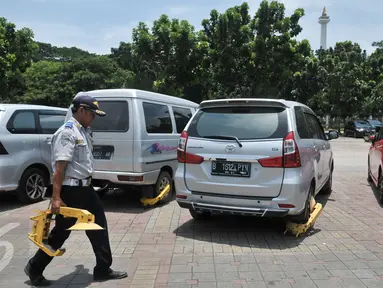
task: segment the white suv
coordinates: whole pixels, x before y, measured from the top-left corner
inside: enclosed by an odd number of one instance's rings
[[[308,221],[310,198],[319,192],[330,193],[332,188],[332,176],[334,168],[334,159],[329,140],[338,138],[337,130],[325,133],[315,113],[308,107],[300,103],[282,100],[262,99],[222,99],[202,102],[182,133],[178,148],[178,168],[174,177],[177,203],[188,210],[195,219],[204,218],[214,212],[236,214],[247,214],[264,217],[290,217],[294,222],[302,223]]]

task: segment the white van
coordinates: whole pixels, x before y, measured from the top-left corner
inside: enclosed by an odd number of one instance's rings
[[[199,104],[180,98],[146,91],[131,89],[104,89],[77,93],[76,97],[85,93],[97,99],[102,110],[106,112],[106,117],[96,117],[92,124],[92,130],[94,141],[95,172],[93,176],[93,185],[99,188],[101,196],[108,188],[127,188],[132,185],[145,187],[145,197],[155,197],[169,183],[174,191],[173,176],[178,165],[177,156],[177,147],[180,136],[184,128],[196,110]],[[68,120],[72,116],[70,108],[65,119]],[[170,197],[166,197],[162,202],[166,202]]]

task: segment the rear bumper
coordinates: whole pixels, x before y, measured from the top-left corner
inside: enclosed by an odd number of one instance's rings
[[[238,195],[233,191],[231,195],[219,193],[219,190],[210,193],[197,191],[190,191],[186,186],[184,180],[184,172],[181,166],[176,171],[174,179],[176,194],[176,201],[181,208],[192,209],[202,211],[207,211],[216,212],[224,214],[232,214],[251,215],[271,218],[298,215],[304,210],[310,185],[309,181],[302,182],[304,177],[296,177],[296,172],[290,170],[285,173],[284,181],[280,193],[277,197],[262,197]],[[286,205],[293,205],[293,208],[286,207]]]
[[[104,182],[105,183],[107,182],[119,185],[153,185],[157,182],[158,176],[160,172],[160,169],[146,172],[137,173],[133,172],[109,171],[100,171],[98,170],[94,172],[92,177],[95,181],[95,183],[100,183]],[[122,176],[125,177],[138,178],[142,177],[142,180],[130,181],[123,181],[118,178]]]
[[[248,215],[262,217],[283,217],[288,215],[289,210],[287,209],[258,208],[244,207],[239,207],[222,205],[210,204],[194,202],[188,202],[178,199],[177,200],[178,205],[182,208],[191,209],[202,212],[206,211],[211,212],[217,212],[222,214],[243,215]]]

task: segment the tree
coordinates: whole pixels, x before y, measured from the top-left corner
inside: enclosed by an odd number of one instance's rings
[[[133,72],[120,69],[113,60],[106,56],[98,56],[82,59],[76,59],[70,62],[40,61],[33,64],[25,73],[25,80],[27,84],[27,90],[24,96],[19,100],[25,103],[42,104],[54,106],[67,107],[77,92],[97,89],[120,88],[128,88],[132,86],[134,77]]]
[[[15,24],[8,22],[6,18],[0,18],[0,98],[2,102],[10,102],[17,101],[18,96],[22,95],[25,87],[22,75],[31,64],[32,56],[37,47],[33,40],[34,35],[31,29],[23,28],[17,31]]]

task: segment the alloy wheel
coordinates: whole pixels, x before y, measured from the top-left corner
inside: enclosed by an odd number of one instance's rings
[[[32,174],[28,179],[25,186],[27,196],[32,199],[37,199],[41,197],[43,193],[44,189],[44,180],[42,176],[38,174]]]

